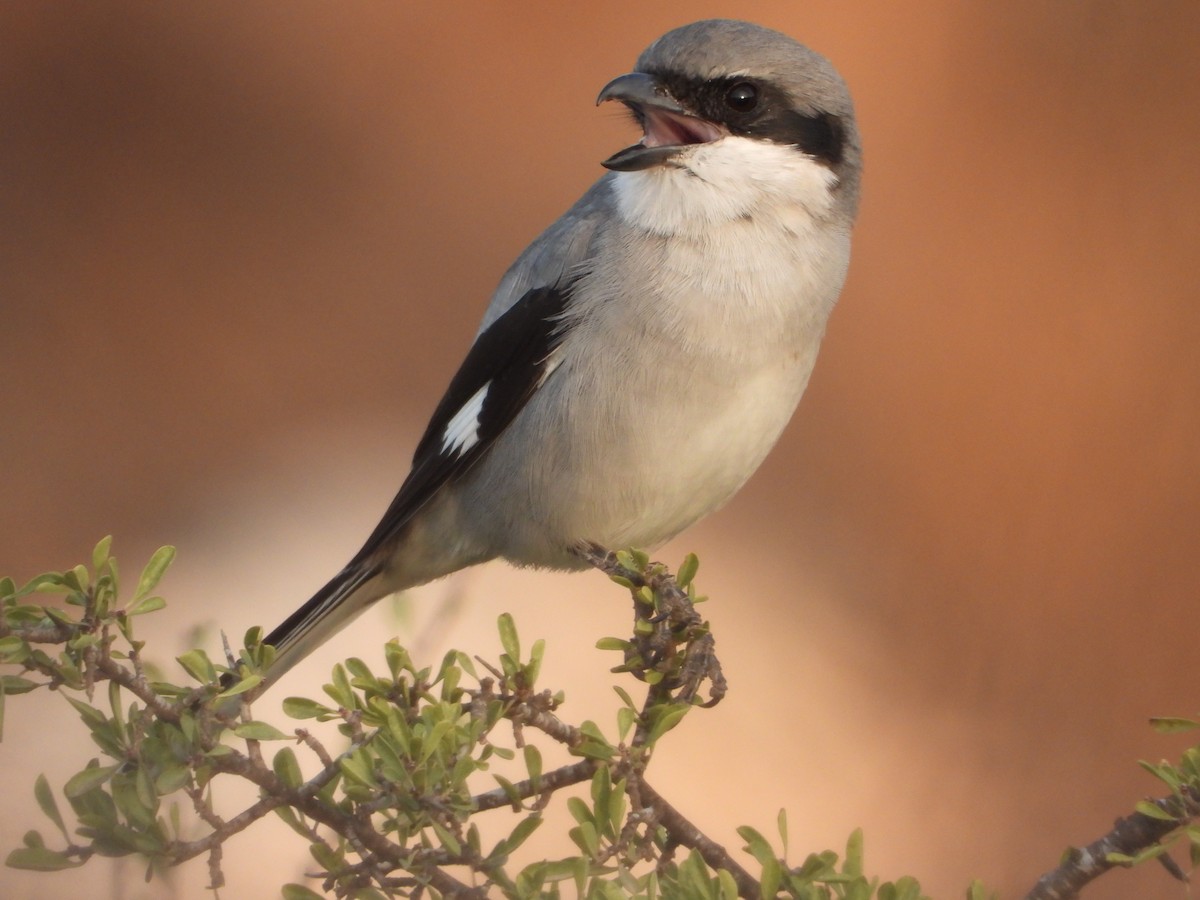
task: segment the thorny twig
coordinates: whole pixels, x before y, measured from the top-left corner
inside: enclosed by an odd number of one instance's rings
[[[488,865],[465,841],[461,821],[442,817],[441,826],[455,835],[462,851],[407,846],[391,840],[372,816],[384,808],[371,800],[345,806],[321,796],[353,752],[372,741],[376,732],[365,729],[361,710],[339,709],[350,748],[335,757],[306,729],[295,729],[296,740],[310,750],[322,767],[310,780],[289,787],[263,758],[258,741],[248,740],[245,751],[226,745],[216,753],[223,730],[236,725],[207,687],[166,698],[146,679],[136,647],[128,664],[112,655],[109,641],[102,641],[85,661],[90,680],[111,680],[142,702],[147,713],[168,724],[178,726],[186,719],[198,725],[199,749],[211,773],[241,777],[260,788],[260,799],[228,820],[216,815],[200,782],[183,788],[210,833],[194,841],[174,840],[163,848],[162,858],[175,864],[208,853],[212,888],[221,886],[221,847],[224,842],[281,806],[291,808],[311,839],[322,844],[316,828],[328,828],[351,845],[361,861],[327,873],[326,888],[348,889],[348,883],[385,887],[427,885],[450,897],[485,897],[486,887],[474,887],[447,873],[446,866],[460,866],[488,875]],[[656,826],[667,830],[667,857],[674,846],[694,847],[707,862],[732,872],[742,896],[757,896],[760,888],[750,875],[644,782],[652,709],[667,704],[692,704],[704,680],[710,681],[708,706],[722,698],[726,686],[707,626],[693,608],[692,600],[663,566],[654,565],[637,572],[622,565],[615,556],[591,547],[584,555],[593,565],[639,589],[648,588],[656,595],[654,615],[640,607],[638,617],[654,626],[634,634],[641,661],[628,666],[639,677],[653,669],[669,676],[650,683],[630,747],[622,745],[608,763],[615,778],[624,779],[631,806],[629,819],[607,859],[623,848],[639,858],[653,857],[651,844],[639,846]],[[554,715],[558,700],[549,692],[529,689],[493,669],[494,678],[484,678],[463,708],[466,715],[479,717],[492,701],[499,700],[520,744],[522,729],[531,728],[574,750],[591,740],[583,731]],[[588,757],[515,784],[473,795],[470,807],[477,813],[533,800],[532,813],[541,810],[555,790],[589,780],[606,762]],[[17,634],[29,643],[66,644],[83,634],[100,631],[104,625],[85,618],[78,626],[46,621],[23,628],[0,624],[0,635]],[[242,693],[237,719],[249,721],[248,703],[259,691],[253,689]],[[34,666],[54,683],[62,683],[53,666]],[[412,879],[390,876],[399,869],[414,873]],[[390,698],[404,707],[407,698]],[[81,859],[89,848],[78,848]]]
[[[1157,818],[1138,812],[1119,819],[1108,833],[1084,847],[1070,849],[1057,867],[1044,874],[1025,896],[1025,900],[1069,900],[1078,896],[1083,887],[1110,869],[1125,864],[1121,859],[1133,857],[1146,850],[1157,846],[1173,832],[1200,817],[1200,797],[1185,785],[1179,794],[1150,801],[1171,818],[1165,819]],[[1176,866],[1175,877],[1181,876]]]

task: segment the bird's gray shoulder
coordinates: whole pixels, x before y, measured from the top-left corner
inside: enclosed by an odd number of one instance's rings
[[[530,244],[505,273],[492,297],[479,328],[480,334],[532,289],[557,286],[583,269],[591,256],[597,239],[605,222],[610,220],[613,208],[612,177],[611,173],[600,179],[569,209]]]

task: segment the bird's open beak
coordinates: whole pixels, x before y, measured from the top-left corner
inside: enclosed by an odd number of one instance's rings
[[[637,171],[666,164],[688,146],[715,141],[725,136],[726,132],[718,125],[688,114],[653,75],[635,72],[620,76],[604,86],[597,99],[597,105],[610,100],[620,101],[628,107],[643,127],[644,135],[639,143],[618,152],[601,163],[606,168],[617,171]]]

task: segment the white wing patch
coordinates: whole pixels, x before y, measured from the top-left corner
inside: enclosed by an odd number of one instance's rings
[[[562,362],[562,352],[561,347],[556,347],[544,362],[544,369],[537,383],[537,388],[541,387]]]
[[[479,418],[492,383],[490,379],[473,395],[447,423],[442,436],[442,452],[461,455],[469,450],[479,442]]]

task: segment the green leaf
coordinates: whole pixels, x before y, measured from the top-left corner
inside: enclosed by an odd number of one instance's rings
[[[615,750],[610,745],[604,744],[589,740],[582,743],[578,746],[570,749],[571,754],[587,758],[605,761],[609,760],[613,757]]]
[[[44,774],[39,774],[35,782],[34,790],[35,798],[41,810],[58,828],[66,840],[70,840],[51,788]]]
[[[254,720],[240,724],[233,729],[234,734],[246,740],[286,740],[293,736],[284,733],[274,726],[266,722]]]
[[[295,883],[290,883],[283,886],[281,890],[281,894],[284,900],[325,900],[325,895],[316,892],[303,885]]]
[[[452,650],[447,653],[447,659],[452,658],[454,663],[472,678],[478,680],[478,675],[473,660],[468,656],[460,651]]]
[[[1157,804],[1143,799],[1135,804],[1135,810],[1139,813],[1145,816],[1156,820],[1174,822],[1176,818],[1161,808]]]
[[[167,604],[163,597],[156,595],[152,595],[137,599],[126,606],[124,610],[125,615],[130,617],[154,612],[164,608]]]
[[[626,780],[619,780],[607,799],[607,818],[610,829],[608,835],[611,840],[616,841],[625,823],[626,805]]]
[[[277,752],[273,759],[272,765],[277,776],[290,788],[297,788],[303,781],[303,776],[294,750],[290,747],[285,747]]]
[[[69,857],[64,853],[42,847],[40,848],[22,848],[14,850],[9,854],[6,860],[6,865],[12,868],[39,871],[57,871],[80,866],[83,861]]]
[[[310,699],[301,697],[289,697],[283,701],[282,708],[285,715],[297,719],[313,718],[333,714],[331,709]]]
[[[38,684],[31,680],[18,676],[13,676],[5,675],[0,677],[0,692],[6,695],[11,695],[27,693],[37,688]]]
[[[864,842],[862,828],[856,828],[851,834],[847,842],[845,862],[843,866],[843,872],[849,875],[858,877],[863,875]],[[784,842],[785,854],[787,845],[785,812],[781,809],[780,813],[781,823],[781,832]]]
[[[262,644],[263,636],[263,631],[261,626],[251,626],[245,633],[243,637],[243,645],[248,651],[252,651],[256,649]]]
[[[108,687],[108,696],[110,707],[113,713],[112,719],[117,730],[121,731],[125,729],[125,722],[123,714],[121,693],[120,686],[116,681],[110,681]]]
[[[136,795],[141,805],[152,811],[157,810],[158,802],[158,796],[148,770],[145,766],[138,766],[134,780],[134,784]]]
[[[87,591],[89,583],[89,575],[87,569],[81,565],[77,565],[72,569],[63,573],[64,582],[73,589],[81,594]]]
[[[292,808],[285,806],[275,807],[273,811],[285,824],[302,837],[311,838],[311,832],[301,820]]]
[[[600,767],[591,779],[590,792],[593,803],[593,818],[600,833],[613,833],[609,804],[612,792],[611,778],[607,767]]]
[[[717,874],[721,900],[737,900],[739,895],[736,881],[731,873],[725,869],[718,869]]]
[[[498,843],[491,856],[501,855],[506,857],[519,847],[542,824],[543,820],[540,814],[533,814],[522,819],[508,836]]]
[[[473,823],[468,826],[466,835],[468,847],[472,859],[478,859],[482,854],[481,836],[477,825]]]
[[[691,708],[689,705],[679,704],[665,704],[651,708],[649,712],[651,723],[647,737],[647,743],[652,745],[660,738],[678,724]]]
[[[345,850],[334,850],[322,842],[317,842],[310,845],[310,853],[320,866],[329,872],[336,872],[343,867],[345,856]]]
[[[377,785],[369,758],[362,748],[358,750],[340,758],[338,764],[341,771],[347,778],[367,787],[373,787]]]
[[[595,646],[597,649],[604,650],[627,651],[633,647],[632,642],[614,637],[605,637],[596,641]]]
[[[608,742],[599,728],[592,720],[586,720],[580,726],[579,730],[587,739],[575,747],[570,749],[571,754],[590,758],[606,760],[611,758],[615,752],[615,748]]]
[[[208,684],[217,680],[216,670],[205,652],[199,649],[193,649],[177,657],[177,661],[196,680],[204,684]]]
[[[67,644],[68,648],[74,651],[79,651],[97,645],[100,641],[100,636],[97,634],[81,634],[69,640]]]
[[[1193,747],[1187,749],[1183,754],[1180,762],[1181,766],[1186,773],[1188,780],[1194,784],[1200,781],[1200,748]]]
[[[336,664],[332,670],[332,682],[324,685],[323,689],[327,695],[337,703],[339,707],[349,710],[355,709],[355,696],[345,667],[341,664]]]
[[[1181,788],[1182,781],[1178,772],[1168,763],[1155,764],[1144,760],[1139,760],[1138,764],[1151,774],[1158,778],[1170,787],[1172,791],[1177,791]]]
[[[154,788],[159,795],[171,794],[189,784],[192,776],[191,769],[185,764],[168,765],[160,771],[154,780]]]
[[[679,865],[677,874],[679,891],[686,896],[711,900],[714,896],[707,866],[697,852],[693,850],[688,855]]]
[[[1152,717],[1149,722],[1155,730],[1161,733],[1176,733],[1194,730],[1200,727],[1200,722],[1194,719],[1181,717]]]
[[[171,546],[163,546],[156,551],[143,569],[133,599],[135,603],[150,594],[158,584],[173,560],[176,552],[175,548]]]
[[[689,553],[685,557],[678,569],[675,580],[679,587],[686,590],[694,579],[699,567],[699,560],[695,553]]]
[[[222,698],[230,697],[244,693],[256,687],[263,682],[264,676],[260,674],[252,674],[243,678],[238,681],[228,689],[217,695]]]
[[[1161,843],[1146,848],[1137,853],[1133,858],[1132,865],[1140,865],[1148,860],[1157,858],[1162,856],[1168,852],[1170,848],[1170,843]]]
[[[47,607],[43,609],[44,614],[56,624],[71,627],[78,624],[78,620],[66,610],[52,607]],[[66,602],[71,603],[73,597],[82,596],[74,594],[66,599]]]
[[[544,639],[538,638],[532,645],[529,662],[526,666],[527,687],[531,688],[536,682],[540,673],[540,669],[543,661],[545,648],[545,643]]]
[[[576,827],[569,830],[569,836],[585,855],[593,859],[599,855],[599,837],[595,825],[590,822],[582,822]]]
[[[429,821],[430,826],[435,833],[441,846],[456,856],[462,852],[461,843],[451,832],[435,819]]]
[[[107,721],[105,715],[98,709],[84,702],[68,696],[64,698],[73,706],[84,722],[89,728],[93,730],[104,725]]]
[[[777,896],[782,879],[783,871],[777,859],[773,858],[762,862],[763,869],[760,883],[763,898],[773,898]]]
[[[524,760],[527,772],[531,781],[536,785],[539,781],[541,777],[543,769],[543,764],[541,754],[537,747],[532,744],[526,744],[523,750]]]
[[[626,707],[621,707],[617,712],[618,736],[620,741],[625,741],[637,720],[638,716],[636,710]]]
[[[593,815],[591,810],[587,804],[579,797],[571,797],[567,799],[567,806],[568,810],[577,823],[589,822],[593,821]]]
[[[363,660],[356,657],[345,660],[345,665],[353,679],[362,681],[373,684],[376,680],[373,674]]]
[[[107,535],[98,542],[93,549],[92,558],[93,569],[99,571],[109,560],[112,541],[112,535]]]
[[[505,794],[514,812],[520,810],[522,805],[520,794],[515,785],[508,779],[494,773],[492,776],[496,781],[501,789]]]
[[[88,767],[72,776],[64,786],[63,791],[65,796],[69,799],[76,799],[106,783],[118,769],[117,765],[103,766],[97,766]]]
[[[131,777],[126,773],[118,773],[109,784],[109,790],[118,809],[133,827],[140,831],[147,829],[154,821],[154,806],[146,802],[136,783],[136,777]]]
[[[760,864],[765,866],[769,862],[774,862],[776,858],[774,852],[763,835],[751,826],[741,826],[736,829],[739,836],[746,841],[746,850],[751,853]]]
[[[503,613],[498,618],[498,627],[501,644],[504,652],[515,662],[520,662],[520,644],[513,617],[508,613]]]
[[[64,573],[56,572],[46,572],[34,577],[17,593],[21,594],[33,591],[40,593],[61,594],[66,593],[70,590],[67,585]]]
[[[585,736],[593,739],[596,741],[607,745],[608,743],[601,730],[595,722],[591,720],[586,720],[579,726],[579,731]]]
[[[394,639],[387,642],[384,647],[385,657],[389,670],[394,681],[398,679],[402,671],[412,671],[412,662],[407,650]]]

